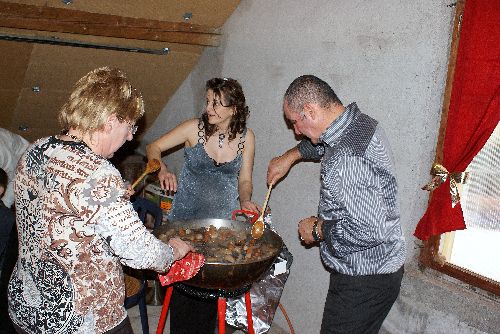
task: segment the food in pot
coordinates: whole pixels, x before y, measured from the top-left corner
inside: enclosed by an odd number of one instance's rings
[[[208,228],[203,227],[194,229],[186,228],[172,228],[159,235],[159,239],[166,242],[173,237],[179,237],[183,240],[191,242],[196,251],[203,254],[206,262],[217,263],[241,263],[257,261],[270,257],[276,254],[277,248],[264,242],[262,239],[254,239],[248,231],[235,231],[226,227],[222,227],[218,229],[211,224]]]

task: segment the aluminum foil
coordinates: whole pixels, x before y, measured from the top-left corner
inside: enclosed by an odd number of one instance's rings
[[[254,283],[250,289],[253,325],[255,334],[263,334],[269,331],[287,279],[289,275],[291,266],[293,261],[293,256],[284,245],[279,255],[267,271],[262,275],[261,279]],[[238,329],[248,333],[248,326],[245,299],[244,294],[236,298],[227,298],[226,323]],[[263,220],[270,226],[270,213]]]

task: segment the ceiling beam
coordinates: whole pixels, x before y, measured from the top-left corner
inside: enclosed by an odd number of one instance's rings
[[[66,9],[43,6],[29,5],[0,1],[0,27],[34,30],[98,36],[166,42],[207,46],[218,46],[220,42],[220,29],[182,22],[170,22],[137,18],[123,17],[115,15],[92,13],[83,11]]]

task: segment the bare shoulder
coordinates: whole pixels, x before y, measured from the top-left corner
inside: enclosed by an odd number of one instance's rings
[[[182,126],[190,130],[198,130],[199,119],[197,118],[192,118],[194,119],[190,119],[183,122],[180,126]]]
[[[255,141],[255,135],[252,129],[251,128],[247,128],[246,139],[246,141]]]
[[[187,138],[187,146],[190,147],[194,146],[198,142],[199,124],[199,120],[198,118],[194,118],[188,120],[181,124],[183,127],[184,133]]]
[[[162,151],[169,149],[183,143],[188,146],[192,146],[196,142],[197,138],[198,128],[197,129],[198,119],[190,119],[183,122],[150,144],[152,147],[157,146]]]
[[[174,130],[178,130],[175,132],[181,133],[186,137],[190,137],[198,132],[198,125],[199,119],[193,118],[195,119],[190,119],[183,122],[177,126]]]

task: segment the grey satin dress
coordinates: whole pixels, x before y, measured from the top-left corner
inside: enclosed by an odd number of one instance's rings
[[[231,219],[232,211],[240,208],[238,186],[238,179],[242,161],[242,152],[246,135],[246,128],[238,144],[239,149],[237,155],[233,160],[226,163],[218,164],[206,153],[204,146],[205,141],[203,128],[200,124],[199,141],[194,147],[184,149],[185,160],[177,191],[174,197],[172,210],[167,218],[171,221],[193,219],[216,218]],[[183,293],[177,285],[173,292],[170,307],[170,328],[172,333],[179,334],[213,334],[216,327],[217,313],[217,302],[213,299],[206,299]],[[197,289],[201,292],[205,289]]]
[[[238,186],[238,179],[242,161],[242,151],[246,134],[246,129],[245,129],[238,146],[240,148],[236,157],[231,161],[221,164],[217,164],[206,152],[204,146],[204,137],[200,134],[199,142],[194,147],[185,147],[184,152],[185,162],[180,177],[177,192],[174,197],[172,209],[168,218],[171,221],[193,219],[213,218],[230,219],[232,211],[240,208]]]

